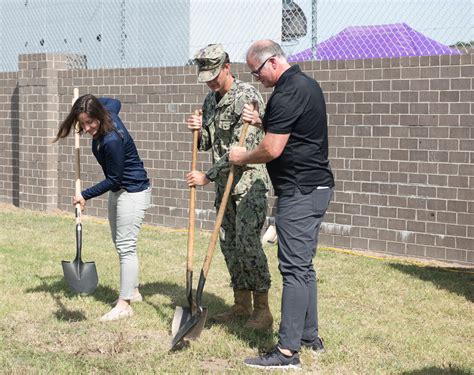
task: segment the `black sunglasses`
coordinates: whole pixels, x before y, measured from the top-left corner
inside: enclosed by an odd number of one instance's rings
[[[270,59],[276,56],[277,55],[272,55],[266,59],[256,70],[250,72],[254,77],[259,78],[260,76],[261,71],[265,65],[269,60]]]

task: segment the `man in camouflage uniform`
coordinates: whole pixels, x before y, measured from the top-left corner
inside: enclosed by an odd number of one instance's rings
[[[263,163],[235,168],[233,185],[220,233],[220,244],[231,278],[231,282],[234,292],[234,304],[230,310],[215,316],[215,320],[223,322],[232,321],[242,317],[248,319],[245,327],[257,329],[268,329],[272,327],[273,320],[268,304],[268,291],[270,287],[270,276],[266,257],[260,239],[260,235],[266,216],[269,179]],[[214,44],[199,50],[195,56],[199,71],[198,82],[205,82],[211,90],[206,97],[199,115],[195,114],[188,119],[187,124],[190,130],[199,130],[200,134],[199,150],[211,150],[214,164],[207,172],[192,171],[185,178],[189,186],[202,186],[214,181],[216,194],[215,206],[218,211],[230,170],[228,155],[230,147],[238,143],[242,127],[241,114],[245,103],[255,103],[261,113],[264,107],[263,98],[254,87],[233,77],[230,70],[229,56],[220,44]],[[264,136],[263,130],[250,125],[246,138],[245,145],[247,149],[254,149]]]

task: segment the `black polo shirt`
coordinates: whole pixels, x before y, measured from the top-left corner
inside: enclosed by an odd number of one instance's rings
[[[328,133],[325,101],[321,88],[317,82],[302,72],[298,65],[294,65],[281,75],[268,101],[263,121],[263,126],[266,132],[277,134],[290,134],[288,142],[281,155],[267,164],[267,168],[273,184],[276,195],[293,195],[297,186],[305,194],[310,192],[319,186],[334,187],[334,180],[328,158]]]

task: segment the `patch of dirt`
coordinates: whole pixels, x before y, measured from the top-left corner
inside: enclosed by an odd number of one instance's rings
[[[44,320],[32,321],[30,316],[19,311],[15,316],[10,316],[6,319],[0,321],[0,331],[5,338],[21,345],[34,346],[36,350],[43,352],[65,353],[81,357],[114,357],[129,356],[132,352],[134,358],[143,357],[159,352],[166,353],[169,349],[170,336],[167,332],[156,330],[138,330],[133,324],[125,322],[120,328],[114,327],[109,327],[105,324],[70,323],[61,327],[50,325],[46,328]]]
[[[13,205],[5,203],[0,203],[0,210],[7,212],[17,211],[20,210],[19,208]]]
[[[217,359],[210,359],[206,361],[202,361],[200,364],[200,369],[204,371],[204,372],[217,373],[224,373],[231,370],[233,368],[229,360],[221,359],[215,358]]]

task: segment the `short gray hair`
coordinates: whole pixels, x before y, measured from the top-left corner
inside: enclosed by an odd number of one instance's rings
[[[286,57],[284,52],[279,44],[271,40],[260,40],[251,45],[251,46],[247,52],[246,58],[252,57],[261,62],[265,60],[268,56],[272,56],[284,58],[286,61]]]

